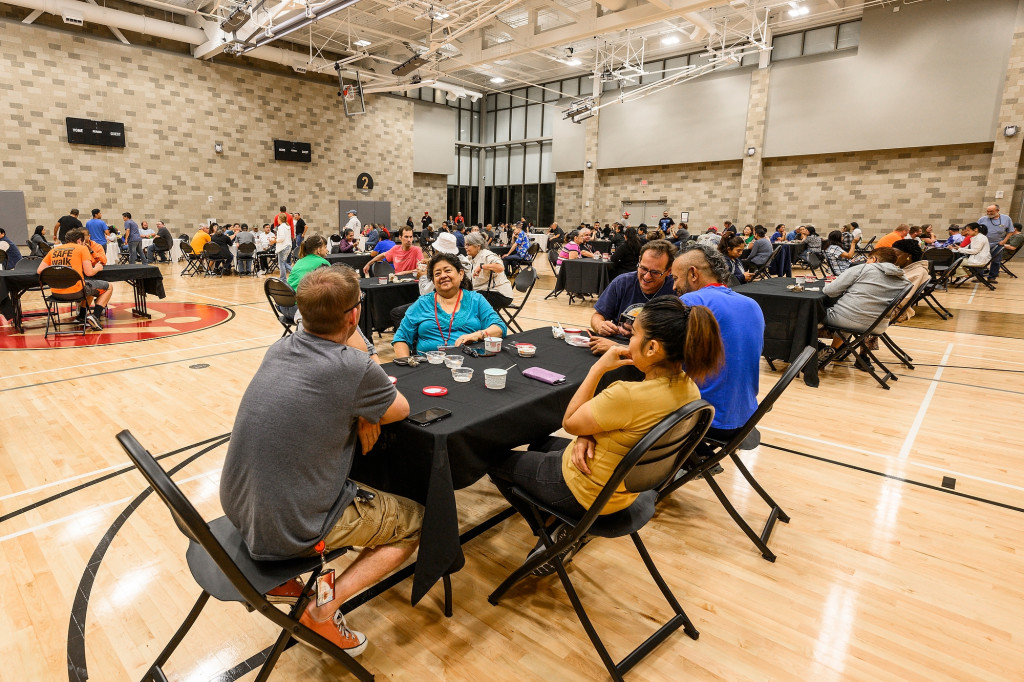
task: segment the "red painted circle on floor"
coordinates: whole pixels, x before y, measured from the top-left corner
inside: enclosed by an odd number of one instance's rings
[[[100,322],[105,328],[101,331],[88,331],[85,336],[75,335],[44,337],[46,315],[24,319],[25,333],[19,333],[12,327],[0,327],[0,349],[46,349],[109,345],[163,338],[210,328],[227,321],[234,316],[234,312],[227,308],[210,304],[149,301],[147,307],[152,319],[136,317],[131,312],[132,305],[128,303],[115,304],[107,309],[106,319]],[[64,305],[61,316],[62,322],[70,318]],[[46,312],[42,309],[26,311],[27,314]],[[71,326],[63,325],[61,329],[70,330]]]

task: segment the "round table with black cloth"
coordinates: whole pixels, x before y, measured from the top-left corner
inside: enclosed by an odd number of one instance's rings
[[[601,294],[610,282],[613,267],[612,262],[594,258],[580,258],[569,260],[563,260],[556,279],[556,284],[552,294],[556,296],[563,291],[576,295]]]
[[[384,364],[384,372],[397,378],[397,387],[410,403],[411,415],[437,406],[452,411],[450,416],[427,426],[419,426],[405,420],[384,426],[375,448],[367,456],[356,455],[350,477],[354,480],[418,501],[426,507],[412,592],[412,604],[417,603],[441,576],[460,570],[464,564],[454,490],[470,486],[485,475],[488,467],[518,446],[543,440],[560,427],[566,407],[595,360],[587,348],[576,348],[552,337],[549,327],[507,337],[506,346],[512,341],[530,342],[538,347],[534,358],[522,358],[507,350],[490,357],[465,357],[463,366],[475,370],[470,383],[454,383],[449,367],[424,363],[414,367]],[[523,377],[521,371],[530,367],[541,367],[567,376],[565,384],[551,385]],[[504,390],[485,389],[483,373],[485,368],[506,368],[516,362],[517,366],[509,372]],[[446,396],[434,397],[422,394],[423,387],[435,385],[447,388]],[[632,374],[618,374],[623,378],[639,378]],[[607,385],[613,378],[608,376],[602,385]]]
[[[779,255],[769,268],[771,274],[781,277],[792,277],[792,264],[797,261],[799,257],[807,247],[806,243],[802,242],[776,242],[775,245],[780,244],[784,246]]]
[[[584,245],[592,252],[611,253],[612,243],[610,240],[593,239]]]
[[[823,279],[809,284],[798,278],[802,284],[819,290],[796,292],[788,290],[787,286],[795,284],[792,278],[773,278],[749,283],[736,287],[735,291],[751,298],[757,302],[763,312],[765,324],[763,356],[768,359],[793,362],[807,345],[816,346],[818,339],[817,333],[819,324],[824,321],[826,307],[830,306],[830,300],[821,290],[825,283]],[[808,386],[817,387],[819,383],[817,363],[813,360],[805,366],[804,381]]]
[[[392,326],[390,314],[392,309],[414,302],[419,296],[419,288],[417,279],[402,279],[394,283],[378,284],[378,278],[371,277],[360,279],[360,286],[366,297],[361,310],[359,325],[365,335],[369,338],[373,331],[380,333]]]
[[[359,272],[360,276],[364,277],[363,268],[376,254],[372,252],[363,252],[359,253],[347,253],[329,254],[324,258],[332,264],[343,264],[351,267]]]

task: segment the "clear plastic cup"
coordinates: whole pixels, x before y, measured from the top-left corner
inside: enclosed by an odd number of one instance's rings
[[[495,368],[484,370],[485,382],[485,388],[498,390],[506,388],[505,387],[507,376],[507,370]]]
[[[427,351],[425,354],[427,358],[428,364],[441,364],[444,362],[446,355],[444,352],[438,351]]]
[[[453,367],[451,371],[454,381],[461,383],[468,382],[471,380],[473,373],[473,368],[463,367]]]
[[[450,368],[458,368],[463,366],[464,356],[460,355],[454,355],[450,354],[445,356],[444,361],[445,365]]]

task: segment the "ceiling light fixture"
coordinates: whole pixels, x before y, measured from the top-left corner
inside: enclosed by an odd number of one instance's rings
[[[808,7],[799,5],[795,2],[790,2],[789,4],[791,9],[788,10],[788,15],[794,18],[806,15],[810,12]]]
[[[668,46],[678,44],[680,41],[679,37],[674,35],[670,35],[662,38],[661,43],[662,46]]]
[[[501,84],[505,83],[505,79],[499,76],[495,76],[490,79],[490,82],[496,84]]]
[[[360,47],[367,47],[373,44],[369,41],[362,39],[354,41],[354,45]]]
[[[573,58],[564,61],[565,64],[571,66],[578,66],[582,64],[581,60],[577,58]]]

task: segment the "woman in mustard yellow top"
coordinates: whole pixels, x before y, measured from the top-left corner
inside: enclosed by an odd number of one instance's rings
[[[623,457],[646,433],[671,412],[701,396],[694,381],[702,381],[716,374],[725,359],[718,325],[710,310],[702,306],[687,306],[674,296],[660,296],[647,303],[635,321],[629,346],[613,346],[595,363],[567,407],[561,426],[575,439],[561,452],[516,451],[488,473],[504,496],[526,516],[529,512],[519,499],[511,493],[512,486],[517,486],[554,509],[571,516],[581,517],[593,502]],[[625,365],[633,365],[645,375],[642,381],[620,381],[613,383],[595,396],[599,382],[605,373]],[[621,488],[611,498],[601,514],[608,514],[627,508],[637,496]]]

